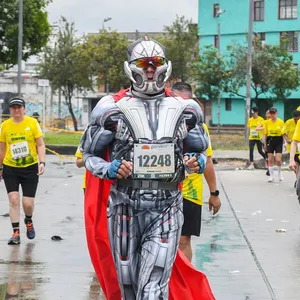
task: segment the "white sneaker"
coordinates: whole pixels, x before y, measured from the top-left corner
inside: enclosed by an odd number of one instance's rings
[[[283,181],[284,180],[283,176],[279,176],[279,181]]]
[[[254,168],[255,170],[254,165],[250,165],[247,169],[248,170],[254,170]]]
[[[268,180],[268,182],[273,182],[274,181],[273,177],[270,176]]]

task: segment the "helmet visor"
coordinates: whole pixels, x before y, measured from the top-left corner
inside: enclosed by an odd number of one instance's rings
[[[151,65],[157,68],[163,65],[164,65],[165,61],[163,57],[157,56],[153,56],[155,57],[146,57],[138,59],[135,61],[134,62],[138,68],[142,68],[145,69],[150,65]]]

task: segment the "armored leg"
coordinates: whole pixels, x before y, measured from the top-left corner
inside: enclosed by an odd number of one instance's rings
[[[171,274],[173,264],[177,253],[183,220],[183,216],[181,206],[181,205],[175,205],[158,215],[155,222],[149,225],[142,238],[141,245],[138,284],[138,289],[136,299],[147,300],[167,300],[169,287],[168,285]]]
[[[135,226],[133,226],[133,216],[131,207],[124,204],[115,206],[109,210],[108,220],[109,224],[108,224],[111,247],[118,276],[119,283],[123,299],[130,300],[134,300],[136,292],[137,273],[137,254],[136,250],[137,246],[137,238],[135,230]]]

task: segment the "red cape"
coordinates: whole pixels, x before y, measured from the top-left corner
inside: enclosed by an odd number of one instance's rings
[[[101,286],[105,295],[108,300],[121,300],[121,294],[118,282],[116,270],[110,248],[107,224],[107,203],[110,190],[111,181],[107,180],[102,180],[93,176],[90,172],[87,172],[84,211],[85,209],[85,222],[87,243],[91,259]],[[184,256],[180,250],[179,250],[175,260],[169,286],[170,290],[169,296],[169,300],[182,300],[184,294],[184,299],[189,300],[215,300],[206,277],[204,274],[196,270]]]

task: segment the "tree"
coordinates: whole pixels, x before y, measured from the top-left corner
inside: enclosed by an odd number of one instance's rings
[[[51,31],[51,27],[48,21],[48,16],[45,9],[51,0],[31,0],[29,1],[24,1],[23,10],[23,55],[22,59],[26,61],[30,56],[38,54],[46,44]],[[18,59],[18,30],[19,8],[19,0],[0,1],[0,64],[4,65],[8,68],[16,64]]]
[[[201,53],[197,62],[193,64],[192,71],[193,69],[193,77],[197,83],[197,87],[196,92],[197,97],[205,97],[210,100],[217,99],[220,90],[222,90],[226,84],[230,75],[230,74],[226,68],[226,65],[223,56],[219,56],[216,49],[211,46],[207,46]]]
[[[288,41],[282,40],[280,45],[262,45],[259,39],[254,39],[254,50],[252,54],[252,74],[251,87],[255,94],[253,100],[258,106],[259,97],[263,94],[270,93],[273,99],[286,99],[291,94],[291,90],[296,89],[299,84],[299,75],[293,64],[293,58],[288,51],[285,46]],[[233,44],[228,47],[229,57],[227,60],[227,69],[231,72],[231,77],[228,81],[224,91],[244,98],[245,96],[241,91],[242,88],[246,86],[247,62],[247,47],[239,44]]]
[[[65,102],[71,115],[73,122],[75,131],[78,131],[77,121],[73,111],[72,98],[76,89],[81,89],[83,88],[92,89],[92,79],[89,73],[89,70],[82,58],[75,50],[80,41],[75,35],[75,28],[74,23],[69,23],[63,16],[60,23],[56,45],[46,47],[44,55],[40,59],[39,71],[41,77],[49,79],[51,84],[51,88],[54,90],[60,89],[65,99]]]
[[[183,16],[180,17],[177,15],[175,20],[171,26],[164,26],[165,35],[157,36],[156,38],[160,43],[166,47],[167,51],[167,57],[172,63],[173,70],[170,79],[181,79],[181,81],[187,81],[190,79],[191,71],[191,66],[193,62],[197,59],[198,53],[198,34],[197,36],[198,29],[197,24],[193,24],[192,21],[187,19]]]
[[[81,58],[80,61],[84,62],[86,68],[90,75],[98,77],[98,84],[105,84],[106,92],[119,90],[121,88],[129,86],[129,81],[124,72],[124,61],[127,60],[126,53],[126,48],[128,44],[127,38],[115,31],[100,30],[99,34],[87,37],[84,42],[77,46],[75,49],[76,56]]]

